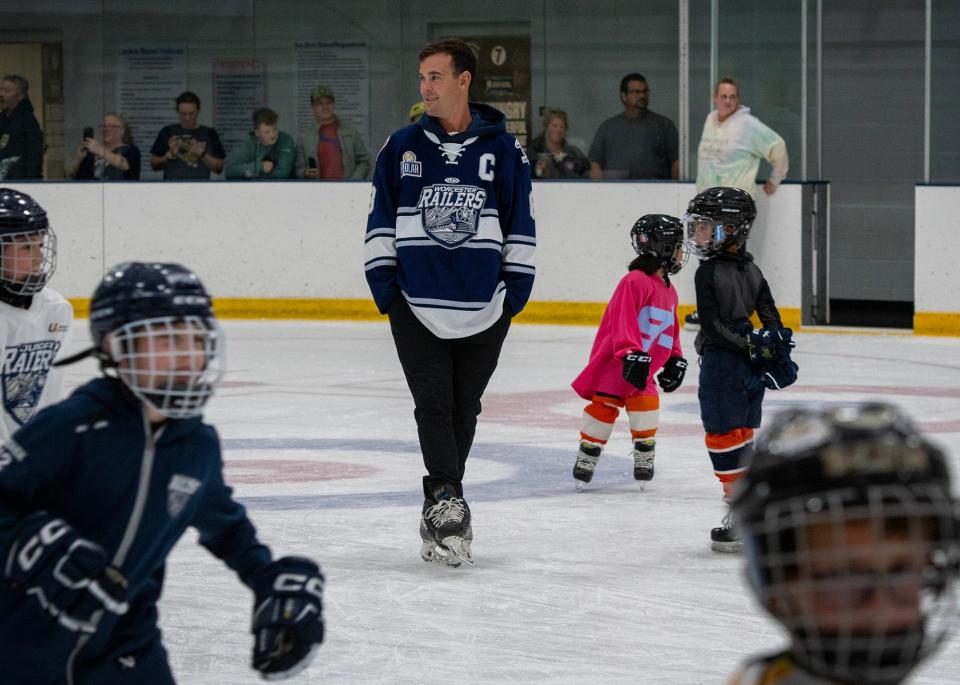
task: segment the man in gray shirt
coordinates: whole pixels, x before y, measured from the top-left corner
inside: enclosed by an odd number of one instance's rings
[[[590,174],[591,179],[613,178],[618,179],[679,179],[678,131],[671,119],[648,110],[649,90],[645,77],[635,72],[622,77],[620,89],[620,98],[624,108],[623,113],[605,120],[597,130],[589,151],[591,165]]]

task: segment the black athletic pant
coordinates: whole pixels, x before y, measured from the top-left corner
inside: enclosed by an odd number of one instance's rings
[[[483,393],[497,365],[502,345],[510,325],[511,317],[507,311],[488,329],[468,337],[455,339],[441,339],[428,330],[416,317],[401,295],[389,310],[389,319],[400,362],[415,403],[415,416],[423,459],[428,475],[423,478],[424,495],[428,498],[435,488],[445,483],[453,484],[461,496],[465,463],[473,441]]]

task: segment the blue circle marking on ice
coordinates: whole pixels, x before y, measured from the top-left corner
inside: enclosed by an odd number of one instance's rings
[[[576,451],[572,449],[560,449],[511,444],[474,444],[470,458],[489,460],[512,466],[510,477],[475,483],[467,481],[466,494],[468,501],[481,500],[490,501],[532,496],[566,495],[573,491],[574,482],[571,471]],[[411,486],[409,490],[398,492],[360,492],[344,494],[253,496],[237,498],[248,508],[262,510],[291,510],[369,506],[402,506],[422,504],[422,493],[415,470],[411,469]],[[275,438],[223,439],[224,451],[283,449],[330,451],[368,451],[372,453],[406,453],[415,455],[415,468],[422,469],[418,443],[392,440],[363,440]],[[594,482],[602,484],[605,479],[600,477],[604,470],[599,470]],[[623,479],[610,469],[610,481]]]

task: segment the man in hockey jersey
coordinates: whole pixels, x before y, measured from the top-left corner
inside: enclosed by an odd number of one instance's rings
[[[379,311],[388,314],[397,352],[415,403],[415,417],[427,475],[423,479],[424,502],[421,522],[422,558],[457,566],[471,562],[472,526],[462,482],[481,407],[480,398],[495,368],[511,319],[525,307],[534,279],[535,226],[530,199],[532,187],[529,161],[516,139],[505,131],[505,115],[486,105],[468,102],[469,87],[476,74],[476,57],[464,41],[451,39],[429,45],[420,53],[420,91],[427,108],[424,116],[390,136],[377,158],[366,232],[365,273]]]
[[[58,293],[46,286],[56,268],[57,241],[44,209],[29,195],[7,188],[0,188],[0,344],[3,352],[2,389],[3,410],[0,425],[0,442],[5,441],[41,407],[59,401],[62,390],[62,371],[50,367],[64,342],[73,319],[73,307]]]
[[[890,404],[866,403],[837,406],[822,410],[793,409],[781,412],[761,435],[755,452],[734,497],[734,513],[744,537],[749,582],[761,605],[789,632],[790,647],[770,656],[752,658],[732,681],[733,685],[882,685],[902,684],[912,670],[941,644],[957,621],[957,582],[960,559],[960,532],[945,454],[922,437],[908,419]]]
[[[94,347],[68,361],[95,354],[106,376],[82,385],[67,399],[41,411],[0,449],[0,676],[3,683],[56,684],[167,685],[174,682],[158,625],[157,602],[162,590],[167,555],[188,526],[198,529],[200,544],[225,562],[254,593],[252,666],[269,680],[290,676],[305,668],[323,637],[322,602],[323,577],[314,561],[294,556],[274,560],[223,479],[219,439],[213,427],[202,422],[201,411],[218,385],[223,369],[223,335],[214,317],[209,296],[195,275],[180,265],[129,262],[110,269],[91,299],[90,323]]]

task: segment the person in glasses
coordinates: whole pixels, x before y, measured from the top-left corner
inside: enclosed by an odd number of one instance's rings
[[[106,179],[119,180],[136,180],[140,179],[141,161],[141,153],[134,143],[131,129],[123,117],[116,113],[107,113],[99,127],[101,136],[100,141],[92,137],[86,137],[78,148],[76,155],[67,168],[67,177],[79,180]]]
[[[772,655],[751,658],[732,680],[732,685],[832,685],[836,683],[891,685],[905,682],[911,672],[943,642],[958,617],[956,586],[960,556],[960,532],[945,452],[928,441],[895,406],[881,403],[838,404],[825,409],[788,409],[777,416],[762,435],[733,501],[734,516],[743,535],[749,585],[762,607],[789,632],[790,646]]]

